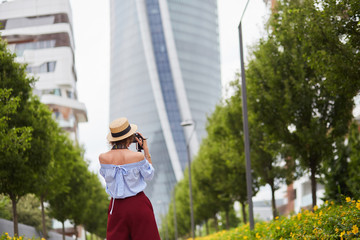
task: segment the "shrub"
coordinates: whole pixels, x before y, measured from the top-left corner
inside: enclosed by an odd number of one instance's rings
[[[324,205],[319,209],[316,205],[313,211],[304,210],[297,214],[289,217],[281,217],[269,222],[260,222],[255,225],[254,231],[250,231],[249,225],[242,225],[234,229],[227,231],[223,231],[204,237],[195,238],[198,240],[214,240],[227,239],[231,240],[240,239],[320,239],[355,239],[360,238],[359,227],[360,229],[360,200],[357,201],[347,197],[342,205],[335,205],[335,203],[326,201]]]
[[[6,232],[5,232],[0,236],[0,240],[46,240],[43,238],[28,238],[21,236],[18,237],[16,236],[13,237],[9,236],[10,235]]]

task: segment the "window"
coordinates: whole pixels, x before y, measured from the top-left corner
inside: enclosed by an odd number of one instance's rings
[[[22,56],[25,50],[30,49],[38,49],[51,48],[55,47],[56,40],[46,40],[44,41],[31,42],[16,44],[15,47],[15,52],[17,56]]]
[[[41,73],[53,72],[55,71],[56,61],[51,61],[53,62],[47,62],[39,66],[28,66],[26,70],[28,73],[32,73],[36,74]]]
[[[74,93],[68,90],[66,92],[68,98],[73,99],[74,98],[73,94]]]
[[[57,88],[58,89],[45,89],[40,92],[44,95],[48,94],[52,95],[61,96],[61,90]]]
[[[47,62],[46,64],[46,68],[47,72],[54,72],[55,70],[56,62],[54,61],[50,62]]]
[[[6,25],[6,29],[22,28],[26,27],[30,27],[44,25],[49,25],[54,23],[55,16],[40,16],[38,17],[28,17],[18,18],[8,19]]]
[[[67,14],[65,13],[60,13],[56,14],[46,15],[25,17],[13,18],[4,20],[0,20],[0,22],[3,28],[8,29],[22,28],[38,26],[55,24],[60,23],[69,23],[69,18]],[[0,4],[1,4],[1,0],[0,0]]]

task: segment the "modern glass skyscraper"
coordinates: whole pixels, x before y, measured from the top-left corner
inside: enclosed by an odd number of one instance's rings
[[[147,188],[147,194],[153,203],[156,217],[166,213],[174,184],[183,177],[183,172],[187,164],[187,142],[193,156],[197,151],[201,140],[206,134],[205,127],[207,115],[211,113],[221,96],[221,87],[217,3],[217,0],[111,0],[111,52],[110,107],[110,121],[122,116],[126,116],[130,122],[137,124],[140,132],[147,137],[156,173],[154,178]],[[186,120],[192,120],[194,125],[183,128],[180,123]]]

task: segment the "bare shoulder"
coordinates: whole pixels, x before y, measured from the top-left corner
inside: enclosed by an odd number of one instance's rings
[[[101,153],[99,156],[99,162],[102,164],[107,164],[108,162],[108,156],[107,155],[109,154],[105,153]]]
[[[133,156],[135,160],[136,158],[136,162],[138,162],[144,160],[144,156],[143,153],[139,152],[133,152]]]

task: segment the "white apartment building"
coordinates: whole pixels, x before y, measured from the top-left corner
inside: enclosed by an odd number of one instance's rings
[[[0,1],[0,32],[2,38],[7,40],[9,49],[17,54],[16,61],[28,64],[27,69],[28,73],[35,76],[38,80],[35,85],[34,93],[38,95],[43,103],[47,104],[53,112],[54,116],[62,128],[68,131],[72,139],[78,141],[78,123],[87,122],[87,111],[85,105],[77,100],[77,91],[76,86],[77,78],[74,57],[74,42],[72,26],[72,17],[70,4],[68,0],[13,0],[11,1]]]

